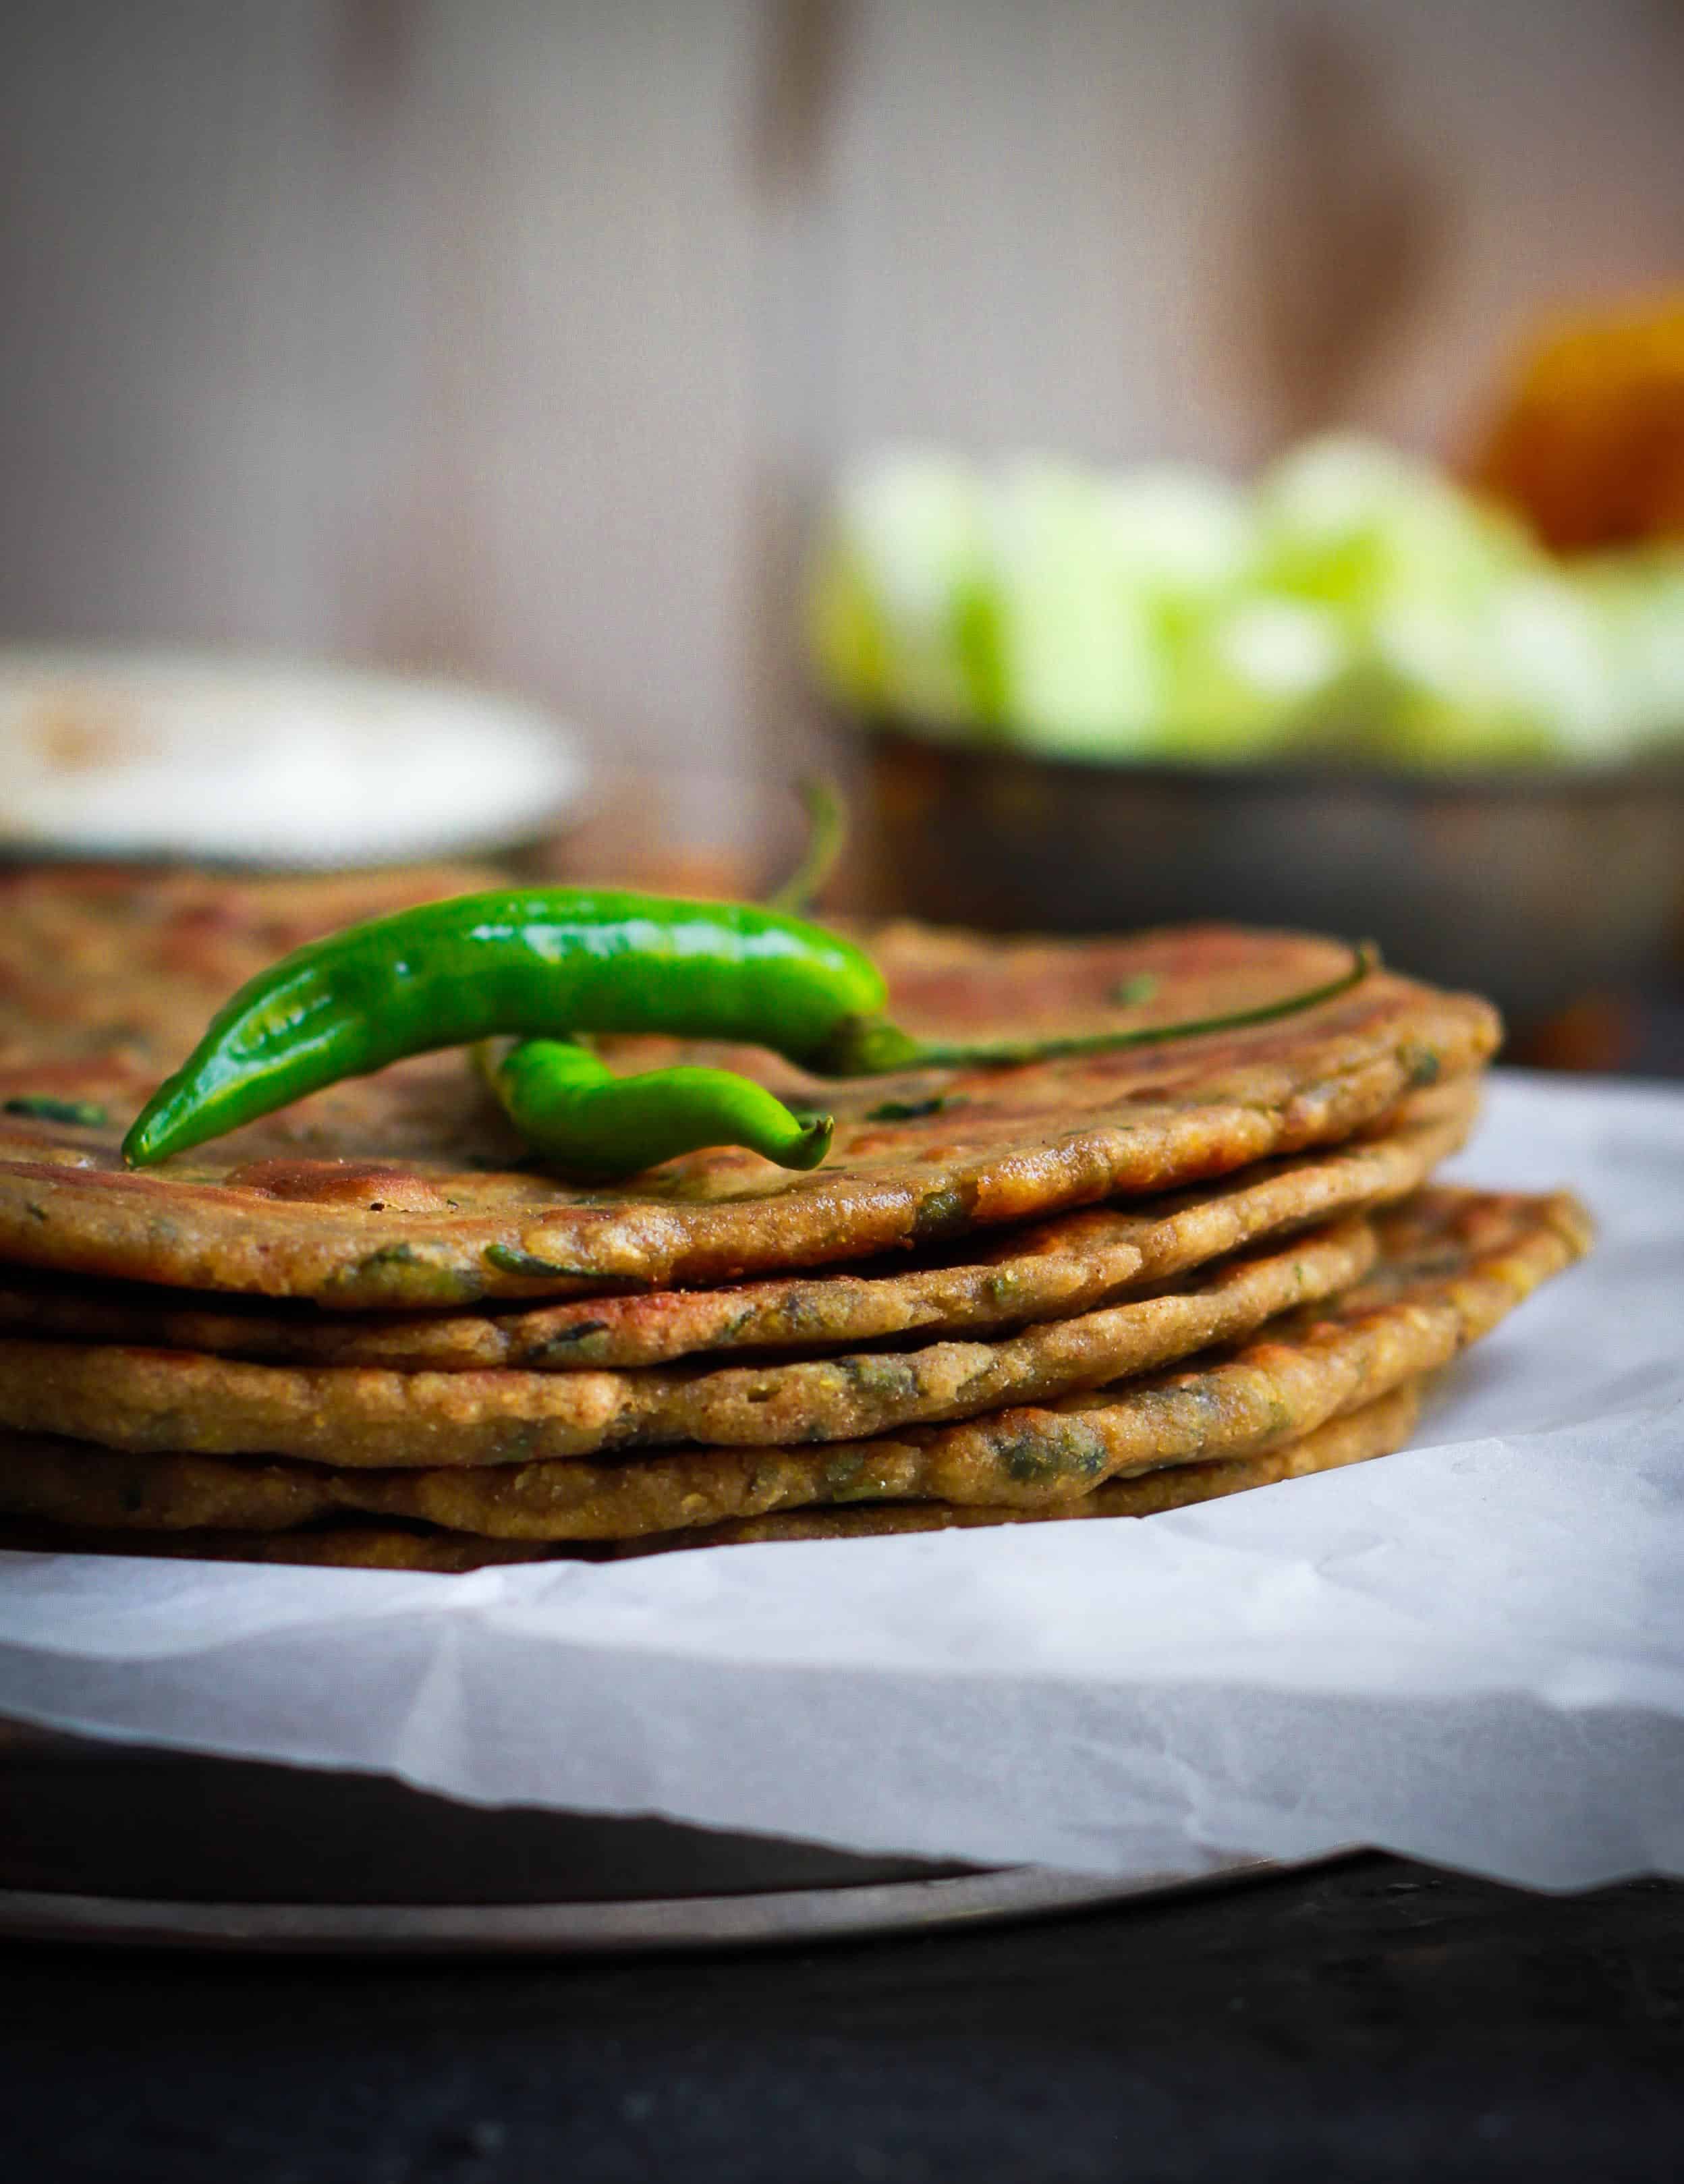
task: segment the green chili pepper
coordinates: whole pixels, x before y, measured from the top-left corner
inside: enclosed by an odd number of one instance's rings
[[[488,1084],[530,1145],[580,1178],[611,1179],[710,1145],[741,1144],[788,1167],[817,1167],[829,1147],[834,1120],[809,1111],[798,1116],[750,1079],[717,1070],[679,1067],[622,1081],[594,1057],[586,1035],[566,1043],[538,1040],[518,1043],[497,1065],[488,1064],[487,1044],[474,1050]],[[808,822],[808,840],[795,869],[766,900],[772,910],[802,916],[832,872],[845,841],[845,815],[840,796],[830,781],[815,776],[801,782],[799,792]]]
[[[655,1033],[765,1045],[822,1076],[863,1076],[925,1067],[990,1067],[1146,1045],[1272,1020],[1329,999],[1368,974],[1373,956],[1362,950],[1346,975],[1308,993],[1224,1017],[1062,1039],[923,1045],[884,1018],[884,980],[867,956],[847,940],[798,919],[759,907],[687,902],[616,891],[561,888],[489,893],[442,900],[348,929],[298,950],[246,984],[215,1017],[194,1052],[150,1100],[124,1142],[126,1160],[144,1166],[219,1135],[347,1077],[367,1073],[410,1055],[504,1034],[550,1039],[590,1032]]]
[[[622,1080],[594,1056],[586,1034],[567,1042],[532,1040],[518,1043],[493,1065],[484,1043],[474,1050],[488,1084],[529,1145],[577,1178],[608,1180],[710,1145],[742,1144],[785,1167],[817,1167],[829,1147],[834,1122],[810,1112],[799,1117],[750,1079],[717,1070],[680,1067]],[[811,777],[799,789],[810,827],[804,853],[789,878],[767,898],[767,908],[802,915],[834,868],[846,838],[844,806],[834,783]]]
[[[484,1045],[475,1050],[487,1083],[523,1138],[572,1175],[595,1180],[613,1180],[702,1146],[742,1145],[789,1169],[809,1169],[820,1165],[829,1148],[834,1123],[828,1114],[800,1120],[770,1092],[746,1078],[722,1070],[685,1064],[619,1078],[598,1056],[577,1042],[534,1039],[520,1042],[498,1060]]]
[[[144,1166],[244,1124],[339,1079],[374,1071],[409,1055],[502,1034],[556,1037],[583,1032],[655,1033],[769,1045],[799,1060],[819,1047],[843,1020],[879,1011],[886,992],[881,975],[859,948],[807,922],[756,907],[682,901],[616,890],[561,888],[491,892],[440,900],[351,928],[298,950],[247,983],[217,1015],[194,1052],[148,1104],[124,1143],[126,1159]]]

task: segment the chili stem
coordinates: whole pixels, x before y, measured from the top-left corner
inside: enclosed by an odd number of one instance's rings
[[[1370,942],[1354,944],[1350,966],[1340,976],[1319,986],[1257,1007],[1199,1019],[1062,1038],[955,1044],[919,1042],[883,1018],[856,1019],[839,1028],[814,1067],[824,1075],[863,1076],[929,1068],[960,1069],[1015,1066],[1160,1045],[1257,1026],[1303,1012],[1339,997],[1366,979],[1380,966],[1379,950]]]
[[[833,874],[847,839],[846,807],[834,782],[825,776],[812,776],[803,780],[797,789],[808,821],[808,838],[795,872],[766,900],[768,909],[795,915],[803,915]]]

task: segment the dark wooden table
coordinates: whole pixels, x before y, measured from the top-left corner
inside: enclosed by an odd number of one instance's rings
[[[3,1961],[3,2176],[21,2184],[148,2179],[168,2184],[518,2184],[651,2178],[784,2184],[805,2179],[1060,2184],[1060,2179],[1269,2180],[1661,2180],[1684,2174],[1684,1886],[1649,1881],[1564,1900],[1535,1897],[1377,1857],[1291,1879],[1037,1925],[738,1957],[457,1966],[225,1960],[14,1949]]]

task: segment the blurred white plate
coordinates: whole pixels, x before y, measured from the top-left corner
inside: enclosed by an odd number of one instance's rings
[[[126,654],[0,649],[0,850],[39,854],[220,861],[296,867],[374,864],[492,849],[539,837],[577,802],[587,773],[577,738],[541,710],[505,697],[438,682],[310,666],[159,653]]]

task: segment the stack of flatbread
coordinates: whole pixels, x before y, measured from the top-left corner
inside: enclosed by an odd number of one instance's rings
[[[487,883],[471,871],[289,883],[62,871],[6,881],[0,953],[0,1544],[458,1570],[490,1562],[996,1524],[1141,1515],[1386,1453],[1410,1435],[1422,1384],[1586,1247],[1586,1220],[1573,1199],[1441,1188],[1429,1178],[1467,1134],[1499,1026],[1487,1005],[1382,972],[1315,1010],[1233,1034],[1026,1067],[818,1086],[764,1052],[690,1047],[838,1116],[832,1156],[812,1173],[787,1173],[740,1150],[690,1155],[613,1189],[574,1188],[524,1153],[460,1054],[435,1054],[328,1091],[152,1171],[125,1169],[122,1130],[235,986],[303,940],[408,902]],[[1328,982],[1347,959],[1333,942],[1215,927],[1084,943],[992,940],[895,926],[870,936],[899,1020],[928,1038],[1085,1032],[1230,1013]],[[662,1043],[624,1041],[626,1067],[666,1058]]]

